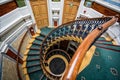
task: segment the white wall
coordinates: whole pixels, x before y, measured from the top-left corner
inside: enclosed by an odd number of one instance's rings
[[[33,12],[32,11],[31,4],[30,6],[30,1],[28,0],[24,0],[28,8],[30,14],[32,18],[32,20],[35,24],[36,23]],[[37,31],[38,29],[36,24],[35,30]]]
[[[1,16],[0,20],[1,19],[0,33],[0,37],[1,39],[4,35],[5,34],[11,29],[13,29],[13,27],[17,27],[20,23],[22,25],[16,29],[15,28],[15,32],[14,30],[9,36],[6,37],[4,41],[0,42],[1,46],[0,44],[0,52],[5,52],[7,48],[8,45],[12,39],[16,36],[18,36],[18,34],[20,34],[24,31],[22,30],[27,30],[29,25],[31,25],[33,23],[33,19],[32,21],[31,16],[27,6],[20,8],[16,8],[16,9],[2,16]]]
[[[104,15],[91,8],[85,7],[84,5],[84,1],[86,0],[81,0],[81,2],[77,13],[76,20],[78,16],[79,18],[80,15],[84,15],[90,18],[101,17]],[[86,11],[86,13],[83,12]]]
[[[0,5],[7,3],[11,1],[14,1],[12,0],[0,0]]]
[[[81,0],[80,3],[78,10],[76,17],[76,20],[78,16],[79,17],[81,13],[83,13],[84,8],[84,4],[85,0]]]
[[[0,36],[4,34],[6,31],[10,29],[24,19],[27,19],[25,18],[30,17],[30,13],[27,7],[27,6],[20,8],[16,8],[16,9],[2,16],[1,16],[0,20],[1,18],[0,22],[1,20],[0,32]]]
[[[48,14],[49,20],[49,26],[53,27],[51,26],[53,26],[53,21],[52,20],[53,16],[52,13],[52,9],[55,9],[58,10],[56,9],[60,10],[59,17],[58,15],[59,19],[58,25],[61,25],[62,23],[62,16],[63,12],[64,0],[62,0],[59,2],[52,2],[52,0],[48,0],[48,12],[49,16]]]
[[[81,0],[81,2],[77,13],[76,20],[78,16],[79,18],[80,15],[84,15],[90,18],[101,17],[104,15],[102,14],[99,12],[98,12],[95,10],[91,8],[88,8],[84,6],[84,1],[86,0]],[[120,45],[120,25],[117,23],[114,24],[114,25],[109,28],[106,32],[107,33],[108,33],[110,37],[116,41],[117,45]],[[101,4],[105,5],[106,4],[101,1],[95,0],[97,2]],[[85,15],[84,12],[84,11],[86,11]],[[100,2],[101,2],[102,3],[100,3]],[[110,6],[110,8],[111,8],[111,7]],[[105,36],[105,35],[104,34],[104,36]]]
[[[115,41],[119,46],[120,44],[120,25],[117,23],[116,23],[110,27],[106,32],[107,33],[108,33],[110,37],[114,40],[115,40]]]
[[[117,6],[109,3],[103,0],[95,0],[95,2],[106,7],[111,9],[120,13],[120,6]],[[120,3],[120,0],[119,1],[115,0],[113,1],[118,2]],[[109,1],[110,0],[108,0],[108,1]]]

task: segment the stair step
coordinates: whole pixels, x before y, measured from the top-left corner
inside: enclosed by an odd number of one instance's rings
[[[44,37],[46,37],[46,34],[41,33],[40,35]]]
[[[32,53],[27,55],[30,56],[35,56],[33,55],[37,56],[35,55],[40,55],[40,51],[39,53]]]
[[[35,65],[40,63],[40,60],[35,60],[37,61],[30,61],[32,62],[28,61],[26,64],[26,66],[28,66]]]
[[[39,41],[39,44],[38,41],[35,41],[31,44],[33,44],[41,46],[42,42]]]
[[[97,40],[95,43],[107,44],[114,44],[110,41],[101,41]]]
[[[29,68],[35,66],[40,66],[40,63],[38,63],[36,64],[31,65],[25,67]]]
[[[43,28],[40,33],[40,31],[38,31],[37,35],[33,36],[33,38],[30,42],[31,46],[30,44],[28,48],[30,49],[28,50],[27,50],[26,54],[27,56],[26,60],[25,63],[26,61],[26,66],[25,67],[27,68],[27,72],[30,78],[30,80],[47,80],[47,79],[42,70],[40,66],[40,49],[42,42],[46,36],[52,29],[47,28]],[[38,35],[39,33],[39,37]]]
[[[39,67],[34,67],[30,72],[28,69],[28,74],[30,74],[41,70],[41,68]]]
[[[39,55],[35,55],[33,56],[29,56],[28,55],[27,60],[34,59],[36,58],[37,59],[41,57]]]
[[[29,61],[36,61],[41,59],[39,58],[31,58],[33,59],[29,59],[25,60],[28,62]]]
[[[34,43],[30,48],[40,48],[42,46],[39,44]]]
[[[116,47],[120,47],[119,45],[115,45],[110,42],[95,42],[95,44],[104,45]]]
[[[43,39],[37,37],[34,39],[41,41],[43,41]]]
[[[36,40],[35,39],[33,43],[40,44],[42,44],[42,41]]]
[[[101,37],[96,40],[105,40],[105,41],[107,40],[103,37]]]
[[[42,70],[37,70],[39,71],[36,71],[31,74],[29,74],[30,80],[40,80],[40,78],[42,75],[43,74],[44,74]]]
[[[40,51],[40,48],[30,48],[30,50],[35,50]]]
[[[35,37],[38,39],[42,42],[44,39],[46,37],[42,36],[37,36],[39,37]],[[42,40],[42,41],[41,41],[41,40]]]
[[[99,46],[107,49],[107,48],[113,50],[120,51],[120,46],[117,46],[109,44],[97,44],[96,42],[95,46]]]
[[[28,55],[37,54],[35,55],[40,54],[40,51],[32,50],[31,50],[28,52]]]
[[[27,70],[28,73],[34,71],[32,70],[36,70],[40,69],[41,71],[41,68],[39,64],[38,66],[36,66],[28,67]]]
[[[50,34],[50,30],[51,31],[55,28],[50,28],[46,27],[41,29],[41,33],[47,35],[49,32]]]

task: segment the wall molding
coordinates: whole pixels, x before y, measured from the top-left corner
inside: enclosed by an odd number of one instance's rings
[[[115,24],[108,28],[109,29],[105,32],[108,33],[111,38],[118,44],[116,45],[120,45],[120,25],[117,21]]]
[[[8,0],[7,2],[3,4],[3,2],[1,2],[1,0],[0,0],[0,10],[1,10],[0,15],[1,16],[12,11],[12,10],[16,9],[18,6],[17,6],[17,3],[15,2],[15,0],[12,1]],[[3,0],[2,1],[3,1]],[[2,4],[1,4],[2,3]]]
[[[5,34],[5,32],[12,28],[14,26],[21,22],[22,20],[26,20],[26,19],[31,17],[30,13],[27,7],[27,6],[20,8],[16,8],[16,9],[2,16],[1,17],[1,25],[0,29],[1,27],[0,32],[0,36],[4,34]]]
[[[8,56],[16,61],[17,61],[17,55],[11,50],[9,48],[6,54]],[[19,64],[20,62],[22,65],[23,61],[19,56],[18,62],[19,60]]]
[[[58,20],[58,26],[62,24],[62,18],[63,14],[64,0],[62,0],[59,2],[54,2],[51,0],[47,0],[48,11],[49,23],[49,27],[54,27],[53,18],[55,18],[53,14],[52,13],[53,10],[56,9],[54,10],[59,10],[59,15],[57,16]]]
[[[14,39],[18,37],[18,35],[22,34],[24,32],[22,31],[27,31],[27,29],[31,26],[29,25],[33,24],[33,20],[32,19],[29,11],[27,7],[28,6],[24,6],[26,7],[18,8],[14,10],[9,13],[6,14],[2,16],[1,17],[2,22],[1,20],[0,35],[1,39],[2,38],[2,34],[3,35],[9,31],[11,29],[13,29],[17,26],[19,26],[17,29],[8,36],[6,37],[8,38],[4,38],[6,39],[2,41],[0,47],[0,52],[5,52],[6,54],[7,50],[7,49],[9,45]],[[14,51],[16,51],[15,49]],[[30,35],[31,37],[31,34]]]
[[[13,1],[14,0],[1,0],[0,3],[0,5]]]

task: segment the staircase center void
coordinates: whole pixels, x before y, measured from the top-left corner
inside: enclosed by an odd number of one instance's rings
[[[59,75],[63,73],[66,67],[66,65],[63,59],[59,58],[56,58],[52,59],[49,65],[49,67],[52,73],[56,75]]]

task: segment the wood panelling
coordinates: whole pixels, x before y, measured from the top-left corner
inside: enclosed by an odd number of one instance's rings
[[[91,7],[97,11],[107,16],[115,16],[117,13],[119,16],[119,23],[120,21],[120,13],[117,12],[108,8],[97,3],[93,2],[92,6]]]
[[[43,28],[41,27],[48,26],[49,25],[48,18],[48,13],[47,4],[47,0],[30,0],[30,2],[33,12],[36,22],[36,23],[38,27],[39,28]]]
[[[9,49],[8,50],[6,54],[7,55],[15,60],[17,60],[17,56],[14,52]],[[23,61],[19,56],[18,60],[20,64],[21,63],[22,65]]]
[[[1,16],[17,8],[17,5],[15,1],[10,2],[5,4],[0,5],[0,16]]]
[[[64,6],[63,17],[63,21],[62,22],[64,23],[75,20],[76,16],[79,6],[81,0],[64,0]]]

